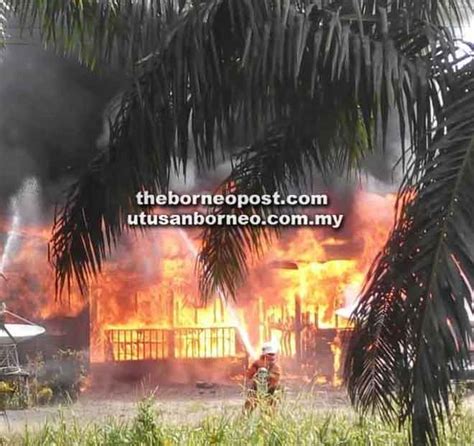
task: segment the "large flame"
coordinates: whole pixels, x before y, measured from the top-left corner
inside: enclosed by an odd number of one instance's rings
[[[98,362],[110,360],[157,359],[164,357],[212,357],[235,356],[272,338],[280,343],[282,354],[290,356],[298,354],[296,331],[302,335],[301,346],[311,331],[346,327],[347,321],[337,317],[336,309],[353,305],[372,261],[384,244],[393,223],[395,197],[359,192],[346,219],[345,227],[339,231],[308,228],[288,229],[278,241],[271,246],[264,257],[254,262],[247,282],[239,292],[236,307],[228,308],[219,296],[205,306],[199,299],[195,274],[195,254],[188,244],[199,245],[198,231],[187,231],[188,241],[183,240],[183,234],[176,228],[149,230],[145,236],[128,235],[105,266],[103,274],[91,285],[89,296],[83,297],[73,290],[67,303],[55,302],[53,273],[47,261],[47,245],[50,229],[43,227],[22,227],[18,229],[19,247],[4,270],[9,282],[0,284],[0,293],[11,309],[28,317],[46,319],[58,316],[76,316],[90,304],[91,361]],[[330,344],[334,355],[334,370],[340,367],[340,341],[336,339]],[[0,226],[0,231],[7,234],[9,221],[4,221]]]

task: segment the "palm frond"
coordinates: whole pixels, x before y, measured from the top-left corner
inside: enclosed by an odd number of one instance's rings
[[[433,117],[431,103],[438,99],[438,85],[425,82],[431,68],[431,40],[427,39],[424,28],[409,39],[425,47],[429,54],[414,60],[407,57],[385,31],[375,29],[369,36],[351,19],[344,21],[337,12],[312,8],[302,13],[290,3],[255,0],[249,1],[215,0],[199,4],[183,15],[169,31],[156,53],[143,60],[139,67],[142,73],[124,97],[118,118],[112,127],[112,141],[108,152],[93,163],[92,173],[95,177],[109,175],[114,178],[109,183],[103,182],[104,197],[117,208],[115,212],[99,211],[111,207],[90,190],[91,173],[87,173],[73,188],[54,230],[52,255],[57,266],[59,284],[73,273],[83,288],[86,279],[98,271],[105,254],[103,247],[107,232],[118,236],[126,227],[123,222],[132,197],[142,186],[157,193],[167,189],[171,170],[185,172],[190,153],[190,126],[198,168],[213,166],[217,148],[235,144],[236,134],[252,142],[261,136],[268,124],[300,116],[305,128],[318,128],[317,140],[313,145],[322,159],[340,156],[357,159],[364,150],[378,143],[384,145],[389,111],[393,106],[399,109],[401,131],[403,138],[407,111],[415,136],[424,135]],[[366,134],[365,143],[353,142],[354,122],[361,128],[355,134]]]
[[[365,90],[358,96],[359,81],[347,77],[343,83],[339,76],[324,78],[324,69],[315,84],[324,87],[324,94],[317,90],[309,99],[303,95],[297,99],[300,109],[293,107],[290,114],[299,122],[291,131],[291,147],[286,147],[284,133],[278,133],[281,139],[276,144],[276,135],[271,133],[268,140],[256,144],[243,154],[247,156],[234,170],[222,188],[229,193],[256,194],[271,194],[277,191],[284,196],[289,184],[303,183],[310,173],[301,166],[312,166],[323,175],[336,170],[357,168],[371,143],[370,135],[376,126],[371,123],[378,118],[385,125],[383,116],[392,107],[395,95],[399,100],[400,124],[404,125],[407,111],[410,117],[412,141],[418,140],[417,148],[423,155],[431,140],[431,133],[426,132],[431,120],[441,111],[438,94],[433,95],[439,84],[444,85],[452,74],[450,70],[440,69],[447,54],[454,53],[454,48],[442,51],[433,47],[429,61],[432,65],[433,73],[430,80],[424,86],[420,85],[426,74],[426,66],[409,64],[408,60],[391,51],[393,47],[388,44],[383,57],[392,57],[391,61],[402,71],[414,73],[413,83],[389,85],[393,66],[381,75],[381,82],[388,89],[417,88],[416,94],[403,97],[393,92]],[[233,297],[239,285],[244,282],[248,269],[248,264],[252,254],[259,256],[269,240],[277,231],[263,227],[232,227],[212,226],[203,231],[203,244],[198,267],[202,295],[208,297],[220,290]],[[407,54],[416,55],[427,49],[429,39],[425,38],[430,31],[424,25],[401,38],[397,43]],[[355,44],[356,48],[331,48],[335,54],[327,58],[333,65],[340,52],[347,51],[346,57],[361,69],[363,62],[357,61],[359,47]],[[248,207],[245,212],[257,213],[264,217],[269,213],[279,212],[278,208],[262,208]],[[374,71],[367,74],[369,82],[379,76],[375,74],[380,68],[378,58],[380,54],[372,59],[370,64]],[[243,211],[224,206],[211,210],[216,214],[239,213]],[[344,32],[339,33],[336,25],[334,39],[339,42]],[[449,45],[447,38],[441,37],[442,45]],[[375,96],[378,104],[373,106],[371,100]],[[311,72],[317,76],[320,72],[316,68]],[[292,169],[295,176],[287,177]],[[360,114],[356,111],[359,107],[364,111]],[[351,72],[355,78],[360,74]],[[419,121],[416,117],[425,117]]]
[[[437,444],[440,435],[439,424],[450,414],[449,401],[451,381],[458,378],[469,360],[468,348],[471,332],[466,306],[472,305],[472,295],[464,277],[474,277],[474,241],[472,227],[474,215],[474,92],[472,78],[474,63],[470,62],[458,70],[449,87],[449,95],[445,96],[445,109],[439,120],[436,139],[421,165],[419,158],[415,163],[416,169],[410,169],[400,197],[400,216],[390,239],[381,255],[374,264],[354,317],[355,331],[351,338],[345,368],[350,395],[355,405],[364,410],[378,410],[388,419],[411,420],[414,444]]]
[[[313,146],[313,137],[299,120],[295,122],[279,122],[273,125],[263,137],[249,148],[239,153],[235,158],[232,172],[219,189],[219,194],[273,196],[276,192],[285,197],[289,188],[300,190],[309,182],[312,169],[323,170],[329,163],[329,159],[323,159],[326,166],[322,165]],[[201,296],[205,299],[211,298],[218,290],[231,298],[235,298],[238,287],[243,284],[247,275],[251,256],[261,256],[274,237],[278,237],[281,229],[276,226],[209,226],[204,229],[201,236],[203,241],[197,263]],[[210,213],[216,215],[258,215],[264,219],[270,214],[278,214],[281,209],[276,206],[263,206],[249,205],[242,209],[224,204],[210,209]]]
[[[421,21],[435,25],[448,26],[451,28],[467,23],[473,10],[473,3],[469,0],[400,0],[389,2],[378,0],[354,0],[360,4],[364,13],[368,12],[374,13],[379,8],[387,8],[388,13],[393,19],[397,18],[406,23],[413,21]]]
[[[388,17],[399,25],[403,23],[408,30],[411,26],[411,24],[418,21],[451,28],[468,23],[470,15],[473,11],[473,4],[471,0],[400,0],[388,2],[385,0],[293,0],[292,3],[302,10],[307,10],[315,5],[319,8],[324,9],[340,10],[343,15],[348,16],[352,14],[354,19],[361,20],[353,12],[360,10],[363,15],[362,19],[368,27],[372,26],[376,21],[374,17],[380,9],[386,10]]]
[[[112,62],[121,66],[128,67],[158,48],[164,26],[173,22],[185,8],[187,2],[175,0],[84,0],[80,1],[74,0],[5,0],[19,19],[21,28],[32,31],[38,26],[41,37],[45,45],[54,47],[63,53],[77,55],[81,61],[91,67]]]
[[[74,186],[56,223],[52,241],[52,256],[57,268],[59,289],[74,275],[82,288],[99,270],[107,251],[126,228],[125,215],[133,206],[130,198],[142,187],[157,193],[167,190],[171,170],[185,173],[190,151],[189,127],[198,168],[214,166],[216,149],[235,145],[236,135],[251,142],[260,138],[270,123],[299,118],[302,122],[300,128],[319,130],[311,138],[311,146],[322,160],[341,158],[356,160],[370,147],[384,145],[389,112],[394,107],[399,110],[401,137],[405,139],[405,123],[407,114],[413,142],[426,135],[426,146],[430,141],[429,126],[439,108],[439,82],[427,82],[436,62],[434,45],[445,38],[444,33],[421,26],[414,28],[406,39],[393,38],[384,26],[384,14],[377,13],[380,25],[368,34],[351,18],[344,20],[338,12],[310,7],[302,12],[291,3],[254,0],[243,2],[228,0],[214,0],[199,4],[180,17],[158,49],[140,64],[141,73],[124,97],[118,117],[111,130],[112,140],[109,148],[93,164],[91,169]],[[97,195],[89,185],[99,180],[103,190]],[[448,58],[450,41],[443,43],[441,57]],[[361,141],[354,140],[354,128],[359,136],[365,134]]]
[[[10,12],[10,8],[5,0],[0,0],[0,50],[3,50],[5,48],[7,36],[6,30],[8,18]]]

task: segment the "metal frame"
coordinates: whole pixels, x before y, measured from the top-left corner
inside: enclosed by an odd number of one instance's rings
[[[17,345],[15,344],[8,344],[4,345],[0,345],[0,376],[2,376],[19,373],[23,371],[21,367],[18,354]]]

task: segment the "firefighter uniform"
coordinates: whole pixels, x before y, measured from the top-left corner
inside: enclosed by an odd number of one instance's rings
[[[276,358],[269,359],[266,355],[262,355],[261,357],[252,363],[247,372],[246,377],[251,383],[248,390],[247,398],[245,404],[245,410],[248,411],[254,410],[258,402],[257,387],[255,380],[258,370],[263,368],[268,371],[268,384],[267,395],[269,404],[272,406],[276,403],[275,392],[280,389],[281,368],[276,359]]]
[[[271,361],[267,360],[266,356],[262,355],[258,360],[254,361],[250,367],[247,372],[247,380],[252,380],[257,372],[260,368],[264,368],[268,370],[269,377],[268,382],[269,391],[274,392],[279,385],[280,381],[281,373],[281,368],[276,360]]]

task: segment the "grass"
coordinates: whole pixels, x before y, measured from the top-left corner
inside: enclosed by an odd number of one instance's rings
[[[113,418],[106,422],[86,424],[77,419],[70,421],[63,417],[53,423],[48,423],[34,431],[26,429],[23,433],[0,438],[0,445],[23,445],[28,446],[115,445],[164,445],[236,445],[275,446],[279,445],[372,446],[407,446],[409,433],[405,430],[399,431],[395,428],[381,422],[375,418],[365,419],[358,417],[348,410],[333,410],[323,412],[303,401],[286,402],[274,413],[258,412],[245,416],[239,411],[222,409],[218,415],[205,416],[201,421],[193,423],[185,420],[179,424],[164,422],[152,399],[147,399],[139,404],[135,417],[129,421],[119,421]],[[474,444],[474,413],[461,412],[457,414],[453,421],[453,429],[449,430],[442,445],[466,446]]]

